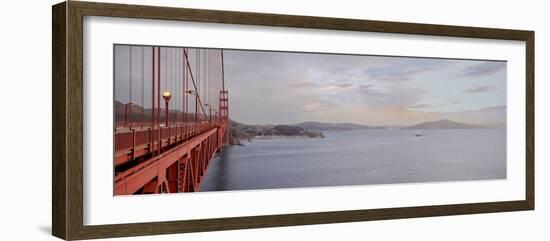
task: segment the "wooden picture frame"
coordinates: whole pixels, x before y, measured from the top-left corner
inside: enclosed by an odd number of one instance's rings
[[[534,31],[529,31],[425,24],[315,17],[175,8],[72,1],[68,1],[52,6],[52,63],[52,101],[53,107],[52,122],[52,232],[54,236],[68,240],[179,233],[316,224],[422,217],[528,210],[534,210]],[[497,202],[373,209],[276,215],[159,222],[87,226],[83,224],[83,50],[83,16],[99,16],[233,24],[255,25],[372,32],[460,37],[469,38],[525,41],[526,81],[526,114],[525,199]]]

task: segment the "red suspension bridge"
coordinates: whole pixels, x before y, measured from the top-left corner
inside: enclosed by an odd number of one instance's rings
[[[228,92],[225,88],[224,77],[223,50],[116,45],[115,50],[115,121],[114,139],[115,145],[114,164],[115,168],[114,187],[115,195],[186,192],[199,191],[202,180],[211,161],[221,151],[223,143],[229,143]]]

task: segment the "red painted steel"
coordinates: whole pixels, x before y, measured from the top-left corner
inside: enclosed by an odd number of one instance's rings
[[[144,107],[144,68],[144,48],[142,45],[141,50],[141,106]],[[144,109],[146,108],[142,108],[141,111],[140,121],[143,121],[144,119]]]
[[[220,86],[213,86],[219,89],[218,112],[212,116],[212,101],[204,98],[208,98],[212,85],[209,81],[217,76],[210,71],[218,71],[215,63],[210,66],[209,50],[195,50],[198,58],[195,64],[198,79],[194,77],[187,48],[182,49],[181,77],[179,73],[173,74],[173,65],[169,72],[165,67],[173,64],[174,58],[166,59],[165,63],[161,63],[161,56],[165,57],[168,52],[159,47],[151,47],[151,58],[151,120],[145,121],[143,117],[145,112],[144,103],[143,77],[144,59],[143,48],[141,63],[142,81],[141,88],[142,96],[140,118],[131,117],[131,89],[129,94],[130,100],[124,107],[124,120],[116,120],[114,137],[115,145],[114,163],[115,169],[115,195],[158,193],[187,192],[199,191],[203,179],[209,165],[216,155],[222,151],[222,145],[228,142],[229,119],[228,114],[228,92],[225,88],[224,81],[223,51],[220,51],[221,60],[220,81]],[[174,101],[178,101],[179,94],[181,90],[181,109],[176,102],[170,109],[169,102],[165,100],[164,120],[161,120],[161,94],[165,90],[173,93]],[[189,112],[189,95],[195,95],[195,112]],[[165,81],[166,86],[161,86],[161,78]],[[208,114],[204,108],[205,106],[209,108]],[[182,110],[179,113],[171,109]],[[204,55],[201,59],[201,51]]]
[[[157,121],[156,125],[158,130],[160,127],[160,108],[161,84],[161,68],[160,70],[161,62],[161,49],[159,46],[158,51],[158,69],[157,74],[158,72],[157,85]],[[157,151],[157,155],[159,155],[161,150],[160,145],[160,141],[161,137],[160,135],[161,131],[157,130],[157,145],[158,143]]]
[[[152,61],[152,69],[151,74],[152,72],[151,80],[152,84],[151,91],[151,123],[150,127],[151,131],[149,134],[149,146],[152,146],[154,141],[153,140],[153,136],[152,134],[155,130],[155,103],[154,99],[155,87],[155,47],[152,47],[152,55],[151,53]],[[154,155],[154,153],[151,154]]]

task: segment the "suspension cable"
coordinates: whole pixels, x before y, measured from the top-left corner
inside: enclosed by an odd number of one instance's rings
[[[198,91],[197,84],[193,75],[193,71],[192,73],[191,68],[189,61],[187,50],[185,48],[184,53],[184,54],[186,58],[186,64],[189,72],[189,77],[191,77],[191,81],[193,85],[193,87],[196,93],[198,94]],[[197,98],[201,107],[203,113],[206,114],[206,113],[202,105],[200,97]]]

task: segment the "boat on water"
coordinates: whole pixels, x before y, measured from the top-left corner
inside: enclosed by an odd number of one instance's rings
[[[424,136],[425,135],[421,132],[416,132],[415,136],[418,137]]]

